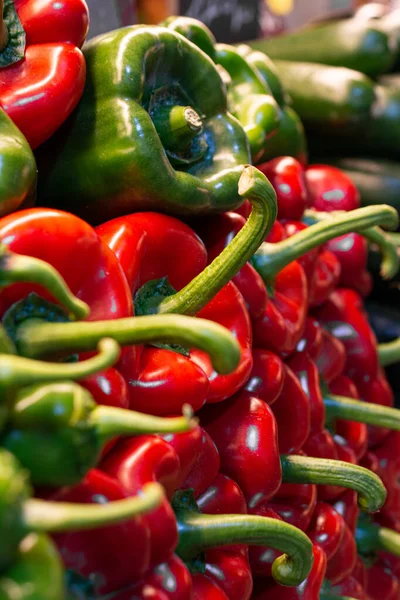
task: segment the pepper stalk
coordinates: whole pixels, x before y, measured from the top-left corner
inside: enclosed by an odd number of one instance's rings
[[[386,428],[400,432],[400,410],[394,408],[366,402],[343,396],[331,394],[324,394],[324,403],[328,422],[332,419],[343,419]]]
[[[282,521],[270,518],[251,515],[213,515],[209,515],[200,513],[191,490],[176,492],[172,501],[172,505],[176,514],[179,534],[179,541],[176,553],[184,560],[188,561],[194,558],[204,550],[215,547],[236,544],[245,544],[272,547],[284,554],[277,558],[272,565],[272,575],[279,584],[290,586],[297,586],[309,575],[313,562],[312,543],[306,535],[299,529]]]
[[[378,525],[365,515],[360,515],[355,533],[355,537],[359,554],[367,556],[373,554],[378,551],[384,551],[392,554],[395,556],[400,557],[400,534],[397,532],[388,528]]]
[[[378,354],[379,362],[382,367],[386,367],[395,364],[400,361],[400,337],[394,340],[389,342],[378,344]]]

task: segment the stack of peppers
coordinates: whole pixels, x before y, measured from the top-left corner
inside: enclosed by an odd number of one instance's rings
[[[85,1],[0,0],[0,125],[4,133],[0,164],[0,549],[0,600],[146,600],[352,599],[400,598],[400,418],[383,368],[400,360],[400,341],[377,345],[362,303],[372,284],[366,266],[368,242],[380,248],[382,277],[391,279],[400,268],[396,248],[384,230],[398,227],[397,212],[385,205],[360,209],[357,189],[339,170],[323,166],[305,167],[304,134],[268,57],[247,48],[218,44],[206,27],[193,19],[172,18],[158,27],[131,26],[91,40],[81,53],[89,22]]]

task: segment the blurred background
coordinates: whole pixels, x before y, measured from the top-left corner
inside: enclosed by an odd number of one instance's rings
[[[138,23],[157,23],[171,14],[180,14],[200,19],[208,25],[220,42],[239,42],[275,34],[294,29],[311,21],[350,15],[354,10],[367,3],[359,0],[193,0],[87,0],[90,9],[91,19],[90,37],[117,27]],[[400,5],[400,0],[384,1],[379,3],[394,8]]]

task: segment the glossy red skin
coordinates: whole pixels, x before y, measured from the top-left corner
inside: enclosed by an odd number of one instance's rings
[[[309,436],[310,428],[310,404],[307,396],[303,390],[298,379],[291,369],[285,363],[284,367],[285,373],[284,384],[281,393],[272,406],[272,410],[278,426],[278,434],[279,452],[285,454],[297,452],[303,445]]]
[[[347,443],[354,452],[357,461],[364,455],[367,449],[368,437],[368,429],[367,425],[353,421],[344,420],[340,419],[336,419],[334,425],[335,431],[346,440]],[[348,377],[343,374],[329,383],[329,389],[332,394],[356,399],[360,398],[358,390],[353,381]]]
[[[226,403],[214,406],[207,406],[200,412],[200,420],[202,425],[212,437],[219,451],[221,460],[221,470],[238,483],[246,499],[248,506],[252,508],[269,498],[277,491],[281,482],[281,467],[279,454],[276,422],[272,412],[268,405],[257,397],[246,394],[238,393]]]
[[[284,383],[285,371],[283,361],[275,354],[267,350],[259,349],[253,349],[253,365],[251,373],[242,391],[258,397],[270,405],[278,398],[282,391]]]
[[[326,574],[326,578],[334,585],[346,577],[350,576],[356,564],[357,556],[357,549],[355,540],[349,527],[344,522],[343,535],[339,547],[328,561]]]
[[[351,597],[355,600],[370,600],[367,596],[366,592],[360,583],[354,578],[354,577],[350,576],[345,578],[341,581],[332,587],[330,591],[332,595],[341,596]],[[379,598],[383,599],[383,595]]]
[[[180,465],[179,474],[176,480],[176,489],[187,489],[184,482],[195,467],[200,458],[200,454],[208,454],[204,451],[209,443],[209,437],[203,428],[198,425],[189,431],[185,432],[165,434],[161,436],[174,450],[178,456]],[[217,455],[209,466],[210,470],[218,472],[219,468],[219,456]]]
[[[322,395],[318,370],[316,365],[306,352],[297,352],[288,359],[287,364],[294,372],[309,400],[310,414],[310,436],[323,430],[325,423],[325,408]]]
[[[138,517],[114,525],[91,530],[71,532],[54,535],[56,543],[65,565],[85,577],[94,576],[97,594],[104,594],[123,588],[143,576],[150,566],[150,530],[143,517]],[[110,501],[119,500],[129,496],[121,484],[113,478],[97,470],[91,470],[79,485],[69,488],[65,488],[52,493],[52,499],[56,501],[86,503],[99,502],[101,498]],[[129,552],[129,560],[126,559]]]
[[[208,254],[208,263],[212,262],[232,240],[246,223],[246,218],[234,212],[227,212],[222,214],[216,215],[209,219],[198,220],[194,226],[195,230],[200,236],[206,246]],[[245,301],[249,313],[252,318],[256,318],[263,314],[265,310],[268,298],[266,288],[264,283],[260,276],[250,263],[246,263],[242,269],[231,279],[241,293]]]
[[[195,497],[198,497],[209,488],[210,484],[218,474],[220,467],[220,457],[216,446],[210,435],[202,428],[200,428],[202,433],[201,438],[201,445],[199,450],[196,450],[196,459],[193,464],[192,468],[181,485],[181,489],[192,489]],[[193,454],[193,447],[190,443],[190,454]]]
[[[309,437],[303,446],[304,452],[309,456],[317,458],[324,458],[338,460],[338,455],[337,448],[331,435],[326,429],[325,429],[320,432]],[[320,500],[327,501],[337,498],[342,492],[344,489],[338,486],[326,485],[318,485],[318,497]]]
[[[323,338],[322,328],[316,319],[309,315],[306,320],[303,334],[299,342],[298,342],[296,350],[299,352],[307,352],[311,359],[315,361],[321,352],[322,348]]]
[[[250,321],[243,298],[234,285],[229,282],[197,315],[215,321],[229,328],[236,337],[242,349],[240,364],[232,374],[222,376],[215,374],[207,354],[193,349],[189,358],[172,352],[148,347],[143,354],[138,376],[132,373],[132,365],[126,364],[122,372],[128,381],[132,408],[161,416],[180,411],[184,403],[193,403],[193,409],[198,410],[206,400],[216,402],[227,398],[240,388],[248,376],[252,365],[251,350],[252,337]],[[96,227],[96,231],[116,255],[125,274],[133,295],[148,281],[165,277],[175,290],[180,290],[204,269],[208,261],[206,248],[196,233],[188,226],[175,218],[156,213],[142,212],[118,218]]]
[[[325,247],[320,251],[313,275],[312,279],[309,285],[309,307],[315,307],[321,305],[326,301],[331,293],[340,284],[341,265],[335,254]]]
[[[193,589],[192,578],[187,568],[180,558],[174,555],[164,563],[158,565],[149,572],[139,584],[121,591],[116,594],[111,596],[109,600],[193,600],[192,591]]]
[[[372,289],[372,276],[367,272],[368,252],[368,244],[366,239],[359,234],[353,232],[336,238],[328,242],[326,246],[333,253],[340,263],[340,278],[339,283],[341,287],[347,287],[355,290],[363,297],[368,295]]]
[[[336,210],[342,210],[349,211],[360,207],[360,196],[358,190],[350,178],[338,168],[332,166],[319,164],[321,165],[312,165],[307,168],[305,175],[310,205],[314,207],[316,210],[330,212]]]
[[[297,160],[292,157],[279,157],[257,166],[260,171],[265,174],[273,186],[277,194],[278,214],[278,219],[294,219],[298,220],[302,218],[305,209],[307,205],[307,191],[304,168]]]
[[[312,281],[313,276],[318,259],[320,249],[321,248],[317,247],[310,250],[305,254],[298,258],[297,260],[303,268],[306,275],[309,286]],[[300,221],[296,220],[286,220],[282,222],[285,234],[285,238],[289,238],[304,230],[308,228],[306,224]]]
[[[377,458],[379,467],[378,472],[387,490],[387,498],[385,504],[382,508],[380,514],[387,516],[398,521],[400,518],[400,485],[399,481],[400,469],[400,432],[393,431],[385,439],[380,446],[374,449],[373,453]]]
[[[360,397],[363,401],[379,404],[383,406],[394,407],[394,395],[386,376],[384,369],[379,366],[377,377],[371,381],[360,379],[357,386],[360,393]],[[390,433],[390,429],[374,426],[368,426],[368,448],[374,448],[383,442],[383,441]]]
[[[357,492],[353,490],[347,489],[342,493],[340,497],[336,499],[333,503],[335,509],[343,518],[350,531],[354,534],[356,528],[360,510],[358,504]]]
[[[269,299],[265,313],[257,319],[253,320],[254,347],[265,348],[282,355],[293,353],[303,333],[307,315],[308,299],[307,280],[303,269],[298,261],[293,261],[279,272],[274,281],[274,293]]]
[[[359,383],[373,381],[378,374],[377,340],[369,324],[366,314],[358,307],[363,301],[355,291],[344,288],[337,288],[330,296],[327,302],[322,307],[315,309],[314,314],[324,327],[328,328],[334,336],[341,340],[346,349],[346,360],[345,373],[354,380],[359,390]]]
[[[367,587],[367,592],[370,600],[382,600],[383,597],[386,600],[398,600],[400,593],[400,583],[396,576],[383,564],[378,562],[368,568]]]
[[[72,112],[82,95],[85,83],[86,67],[83,55],[79,49],[85,40],[88,31],[89,21],[88,8],[84,0],[63,0],[57,3],[51,0],[32,1],[16,0],[15,5],[22,24],[25,28],[27,45],[24,59],[1,70],[0,87],[0,106],[6,111],[28,140],[32,148],[39,146],[55,132]]]
[[[201,512],[209,514],[247,514],[247,506],[245,498],[238,484],[231,478],[219,472],[208,488],[197,499],[197,504]]]
[[[200,574],[193,574],[192,577],[193,586],[192,593],[192,600],[229,600],[228,596],[227,596],[217,584],[208,577],[204,575]]]
[[[324,551],[328,561],[335,555],[339,548],[343,537],[346,524],[342,516],[329,504],[318,501],[309,527],[307,531],[308,536],[314,544],[318,544]]]
[[[322,329],[322,346],[319,354],[316,360],[317,367],[322,378],[328,384],[342,374],[345,368],[346,362],[346,350],[344,344],[325,329]]]
[[[155,436],[147,435],[123,440],[103,459],[100,468],[118,481],[128,495],[136,495],[146,482],[156,481],[161,483],[166,490],[168,497],[171,497],[176,487],[176,483],[179,477],[180,462],[178,456],[172,447],[162,439]],[[178,542],[178,531],[174,513],[169,502],[165,499],[159,508],[143,518],[150,531],[151,549],[150,566],[155,566],[168,560],[172,554]]]
[[[306,531],[313,516],[317,500],[317,486],[310,484],[282,484],[277,492],[272,499],[268,502],[268,506],[275,510],[282,519],[304,531]]]
[[[298,587],[288,587],[279,585],[270,578],[257,581],[256,592],[252,597],[255,600],[319,600],[320,596],[320,592],[323,581],[325,575],[327,562],[325,552],[317,545],[313,543],[313,548],[314,562],[310,573],[306,580]]]

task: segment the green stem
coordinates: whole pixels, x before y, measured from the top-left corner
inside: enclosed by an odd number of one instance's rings
[[[368,519],[360,516],[357,525],[355,536],[359,553],[362,555],[370,555],[377,551],[384,551],[392,554],[395,556],[400,557],[400,534],[397,532],[385,527],[382,527]]]
[[[5,48],[8,42],[8,32],[6,24],[3,17],[4,9],[4,0],[0,0],[0,52]]]
[[[0,354],[16,354],[17,352],[16,348],[11,339],[8,335],[4,327],[0,324]]]
[[[194,137],[202,131],[202,122],[200,117],[196,111],[190,106],[162,106],[157,108],[152,115],[152,119],[159,135],[162,143],[167,149],[173,150],[184,151],[188,146]]]
[[[175,294],[164,299],[158,306],[158,313],[176,313],[188,315],[195,315],[227,284],[252,256],[263,241],[270,230],[277,216],[277,207],[275,191],[265,176],[257,168],[246,165],[239,181],[239,195],[249,200],[252,205],[252,211],[245,225],[218,257],[184,288]]]
[[[90,416],[89,423],[94,426],[97,434],[103,443],[118,436],[143,434],[150,433],[173,433],[186,432],[197,424],[196,419],[193,419],[193,413],[190,405],[183,405],[183,417],[162,418],[130,410],[122,409],[114,407],[102,406],[97,406]]]
[[[178,315],[156,315],[136,317],[123,318],[112,321],[101,321],[70,323],[48,323],[33,319],[29,319],[18,326],[16,344],[20,354],[24,356],[35,357],[61,351],[73,351],[78,352],[92,350],[101,338],[106,336],[115,339],[120,345],[146,344],[160,341],[198,348],[208,353],[216,371],[220,373],[231,373],[237,366],[240,359],[240,349],[238,343],[229,331],[220,325],[211,321]]]
[[[392,238],[398,234],[390,233],[384,231],[378,227],[371,227],[358,232],[369,241],[377,245],[382,255],[381,270],[381,276],[385,279],[390,279],[394,277],[398,271],[400,266],[400,257],[396,247],[396,243]],[[330,221],[338,216],[347,214],[345,211],[319,212],[312,209],[305,210],[304,221],[310,225],[327,220]],[[396,226],[394,218],[392,223],[379,223],[393,230]]]
[[[57,270],[45,261],[29,256],[20,255],[10,251],[6,246],[0,244],[0,287],[4,287],[19,282],[35,283],[45,288],[62,305],[68,310],[71,315],[78,319],[86,318],[89,314],[90,310],[87,304],[73,295],[66,283]]]
[[[102,504],[80,504],[56,502],[50,502],[32,498],[27,500],[24,504],[23,513],[23,519],[26,526],[29,530],[37,531],[58,532],[78,529],[78,530],[95,528],[122,521],[145,514],[157,508],[164,499],[164,491],[161,485],[157,483],[150,483],[144,485],[140,494],[134,497]]]
[[[190,559],[208,548],[234,544],[244,544],[271,547],[276,549],[284,554],[276,559],[272,566],[272,575],[279,584],[290,586],[298,586],[308,575],[312,566],[312,544],[308,537],[297,528],[282,521],[270,518],[251,515],[205,515],[190,511],[179,511],[177,515],[179,536],[179,543],[176,552],[182,559]]]
[[[394,340],[389,342],[379,344],[377,349],[378,353],[379,362],[381,366],[386,367],[396,363],[400,361],[400,337]]]
[[[320,600],[356,600],[355,598],[347,596],[341,596],[333,595],[328,592],[320,592],[320,597],[319,595]]]
[[[112,339],[106,339],[99,340],[98,347],[99,354],[84,361],[76,363],[52,363],[30,359],[18,356],[8,355],[1,355],[0,366],[0,389],[7,389],[15,387],[21,387],[35,383],[53,382],[54,380],[77,379],[81,379],[110,367],[119,359],[120,351],[118,344]]]
[[[358,502],[361,509],[371,513],[380,509],[386,500],[386,490],[380,478],[368,469],[343,461],[299,456],[287,455],[281,456],[282,472],[282,481],[286,483],[309,483],[339,486],[357,491],[359,495]]]
[[[329,394],[324,397],[324,401],[327,420],[334,419],[342,419],[388,428],[396,431],[400,431],[400,410],[394,408],[372,403],[365,402],[342,396]]]
[[[317,247],[336,237],[355,231],[360,232],[377,224],[394,227],[397,225],[398,218],[397,211],[390,206],[380,205],[357,209],[350,212],[328,213],[329,218],[322,218],[316,223],[294,235],[276,244],[264,243],[255,254],[251,262],[266,283],[271,282],[276,275],[286,266],[312,249]],[[318,216],[323,213],[317,213]]]

